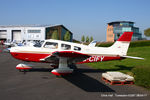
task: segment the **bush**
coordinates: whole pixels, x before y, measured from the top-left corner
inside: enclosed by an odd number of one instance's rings
[[[135,41],[131,42],[130,47],[137,47],[150,46],[150,41],[148,40],[145,40],[141,41]]]
[[[108,47],[114,44],[111,42],[105,42],[103,43],[97,43],[96,46],[101,47]]]
[[[150,89],[150,67],[146,67],[142,66],[144,67],[140,66],[142,67],[135,67],[132,71],[134,75],[135,80],[135,84],[142,86],[146,88]]]

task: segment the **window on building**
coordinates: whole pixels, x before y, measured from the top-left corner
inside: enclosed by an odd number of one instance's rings
[[[111,34],[109,34],[108,37],[113,37],[113,35]]]
[[[36,33],[35,38],[40,38],[40,36],[41,35],[37,34]]]
[[[122,33],[122,28],[120,27],[114,27],[114,31],[113,29],[114,33]]]
[[[113,28],[109,28],[108,31],[113,31]]]
[[[133,23],[129,23],[129,26],[132,27],[133,27],[134,24]]]
[[[81,51],[81,48],[76,46],[74,46],[74,50],[79,51]]]
[[[34,38],[34,34],[28,34],[28,38],[31,39],[33,39]]]
[[[139,33],[139,28],[137,28],[133,27],[134,34],[135,33]]]
[[[120,22],[120,26],[129,26],[129,23],[125,22],[121,23]]]
[[[61,44],[61,49],[64,50],[70,50],[71,49],[71,45],[65,44]]]
[[[122,32],[130,32],[131,31],[131,27],[123,27],[122,30]]]
[[[7,32],[7,30],[0,30],[0,32]]]
[[[41,33],[41,30],[28,30],[28,33]]]
[[[54,42],[46,42],[44,46],[45,48],[56,49],[58,48],[58,43]]]

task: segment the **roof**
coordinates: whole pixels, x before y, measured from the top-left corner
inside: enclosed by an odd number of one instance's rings
[[[55,27],[59,26],[64,28],[64,29],[68,31],[72,34],[74,34],[72,32],[63,25],[55,25],[53,26],[46,26],[46,28],[51,27]]]
[[[110,24],[121,23],[135,23],[131,21],[113,21],[115,22],[110,22],[106,24]]]
[[[47,25],[49,24],[46,25],[34,24],[32,25],[0,25],[0,28],[10,28],[23,27],[44,27],[42,28],[55,27],[60,26],[67,30],[72,34],[74,34],[72,32],[63,25],[61,24],[56,24],[52,25],[52,24]]]
[[[6,27],[4,28],[11,27],[52,27],[62,25],[60,24],[50,25],[52,24],[47,25],[49,24],[45,25],[36,24],[33,24],[29,25],[0,25],[0,27]]]

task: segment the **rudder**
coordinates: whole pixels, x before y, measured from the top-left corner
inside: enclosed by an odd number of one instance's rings
[[[110,48],[117,54],[121,56],[122,56],[126,55],[128,50],[129,46],[133,33],[134,32],[124,32],[119,38]]]

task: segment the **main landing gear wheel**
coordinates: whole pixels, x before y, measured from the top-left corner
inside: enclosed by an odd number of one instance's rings
[[[70,74],[73,72],[73,69],[72,69],[68,67],[67,58],[63,57],[60,57],[59,61],[59,65],[57,69],[54,69],[50,72],[53,74],[57,76],[62,76]]]

